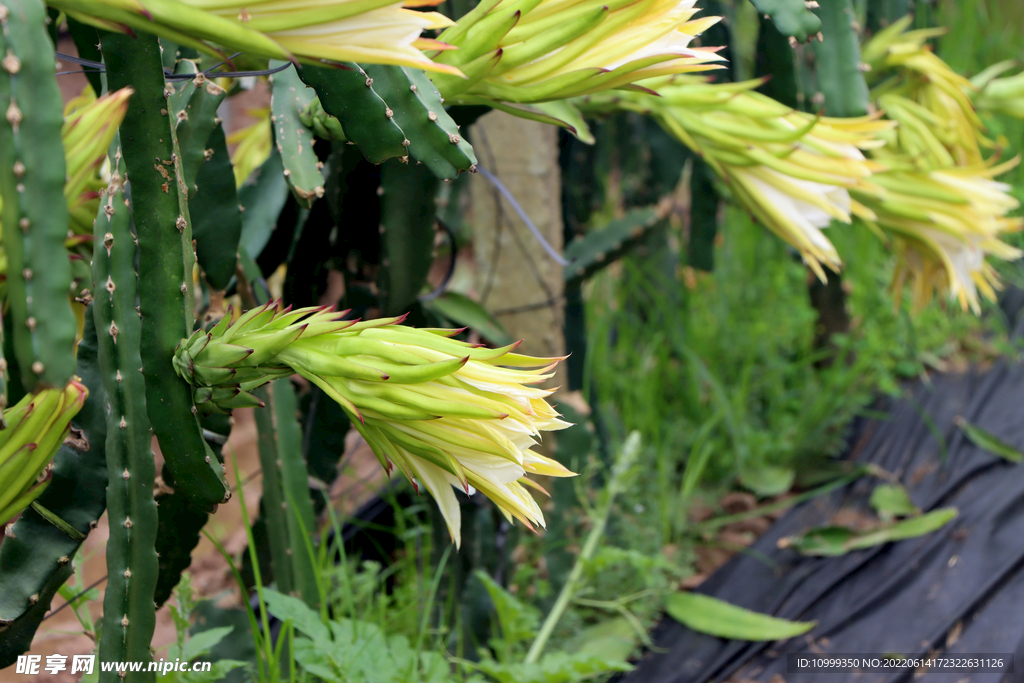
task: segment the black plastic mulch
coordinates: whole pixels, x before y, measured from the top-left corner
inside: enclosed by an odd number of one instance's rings
[[[750,548],[755,552],[737,555],[702,584],[697,590],[746,608],[794,620],[818,622],[805,636],[771,644],[729,641],[697,633],[666,617],[654,633],[655,645],[668,651],[648,653],[623,680],[629,683],[706,683],[712,681],[826,681],[830,683],[917,680],[909,668],[885,673],[788,673],[786,653],[838,653],[926,655],[933,652],[958,654],[1015,653],[1015,673],[925,673],[925,680],[988,682],[1024,680],[1024,464],[1016,465],[973,445],[954,422],[958,415],[1024,451],[1024,365],[998,362],[988,369],[936,376],[908,390],[908,398],[889,403],[887,420],[863,420],[849,459],[877,465],[897,475],[918,507],[925,511],[955,505],[960,515],[941,530],[926,536],[830,558],[804,557],[775,545],[779,539],[829,522],[841,508],[872,515],[867,499],[880,480],[869,477],[792,509]]]

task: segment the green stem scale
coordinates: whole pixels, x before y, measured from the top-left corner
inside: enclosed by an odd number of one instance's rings
[[[106,452],[108,473],[107,504],[110,534],[107,546],[108,580],[104,600],[104,621],[100,652],[101,661],[150,661],[149,647],[155,625],[154,593],[158,574],[158,560],[155,548],[157,529],[157,509],[153,496],[155,465],[151,447],[151,433],[146,407],[144,377],[137,371],[142,364],[140,356],[141,320],[135,308],[138,275],[134,269],[136,249],[124,188],[120,150],[114,156],[111,182],[102,199],[100,211],[94,225],[95,251],[93,257],[93,312],[99,340],[99,354],[108,407]],[[138,681],[155,679],[152,673],[128,673],[129,678]],[[112,682],[119,680],[115,672],[99,674]]]
[[[135,90],[120,130],[122,150],[132,191],[132,212],[138,237],[140,281],[138,294],[142,320],[141,356],[148,416],[162,453],[177,482],[199,507],[210,511],[230,497],[222,467],[202,437],[189,387],[176,376],[171,362],[178,342],[191,334],[194,322],[192,276],[194,258],[185,184],[175,141],[168,98],[174,91],[165,82],[157,37],[142,32],[134,36],[107,33],[100,38],[110,90],[130,85]]]

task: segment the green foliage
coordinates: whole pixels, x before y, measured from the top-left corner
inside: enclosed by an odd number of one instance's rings
[[[900,379],[919,375],[928,363],[942,365],[944,358],[982,347],[976,336],[996,321],[985,322],[932,305],[912,321],[904,310],[895,310],[883,287],[887,276],[880,257],[881,246],[871,234],[854,228],[836,228],[832,235],[849,264],[845,273],[854,328],[850,335],[832,339],[838,353],[833,363],[817,367],[824,354],[813,347],[814,313],[806,294],[807,271],[787,254],[786,249],[734,209],[727,212],[713,274],[692,277],[681,312],[667,303],[666,289],[681,286],[643,272],[636,263],[626,260],[619,278],[605,272],[592,283],[588,310],[591,387],[615,429],[640,429],[646,440],[644,462],[655,473],[635,495],[648,509],[642,517],[657,520],[661,542],[672,542],[685,527],[685,510],[677,507],[681,489],[692,495],[699,472],[705,483],[738,482],[765,496],[787,489],[796,472],[810,472],[824,455],[839,453],[844,444],[844,431],[850,419],[871,401],[878,390],[897,393]],[[695,469],[683,466],[679,453],[689,453]]]
[[[319,600],[319,590],[314,573],[312,545],[308,538],[315,528],[312,504],[309,496],[307,471],[302,454],[302,431],[296,419],[297,406],[294,390],[286,378],[254,391],[263,400],[267,409],[257,412],[256,417],[259,439],[260,458],[264,482],[262,503],[270,545],[273,573],[278,589],[287,594],[298,595],[308,604],[315,607]]]
[[[817,556],[837,556],[891,542],[916,538],[934,532],[943,527],[957,516],[958,512],[955,508],[941,508],[928,513],[914,516],[904,520],[880,526],[874,529],[860,531],[838,526],[821,527],[809,530],[797,536],[782,540],[784,547],[790,547],[804,555]]]
[[[319,614],[311,610],[298,599],[266,589],[267,604],[273,613],[293,626],[301,633],[294,641],[294,655],[305,671],[330,683],[440,683],[451,679],[447,661],[440,654],[429,651],[421,651],[404,636],[388,636],[376,623],[341,619],[322,624]]]
[[[246,665],[244,661],[222,658],[211,658],[211,652],[232,633],[234,627],[228,626],[211,628],[190,634],[191,622],[196,606],[190,581],[186,573],[176,588],[177,604],[169,607],[176,631],[176,641],[169,646],[165,657],[159,658],[168,662],[177,661],[192,663],[199,661],[211,661],[210,671],[181,671],[171,670],[161,675],[161,679],[177,683],[213,683],[223,680],[227,674]]]
[[[426,166],[437,178],[453,180],[463,171],[473,170],[477,160],[471,147],[460,133],[459,128],[445,109],[437,89],[422,70],[399,66],[377,65],[366,65],[365,72],[373,82],[373,88],[385,101],[393,114],[394,120],[405,134],[410,157]]]
[[[703,594],[684,592],[680,592],[668,597],[666,608],[670,616],[694,630],[723,638],[756,641],[769,641],[782,640],[803,634],[814,628],[815,622],[794,622],[751,611]]]
[[[173,123],[183,171],[183,181],[190,197],[195,193],[197,176],[206,159],[207,141],[214,130],[220,123],[216,115],[218,108],[227,94],[225,90],[201,74],[196,64],[189,60],[181,60],[176,64],[175,73],[181,75],[195,75],[186,81],[167,99],[174,118]]]
[[[919,513],[918,509],[911,500],[905,488],[897,484],[878,485],[872,492],[869,502],[882,519],[890,519]]]
[[[1024,460],[1024,455],[1016,448],[983,429],[966,421],[962,417],[956,421],[968,439],[977,446],[1011,462],[1018,463]]]

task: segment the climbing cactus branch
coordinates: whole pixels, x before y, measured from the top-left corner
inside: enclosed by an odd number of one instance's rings
[[[122,149],[132,190],[132,211],[138,236],[140,272],[146,273],[139,281],[139,302],[142,319],[141,352],[147,411],[163,455],[177,481],[199,506],[210,510],[230,497],[221,467],[202,438],[190,392],[175,375],[170,361],[181,338],[190,334],[194,323],[191,278],[194,257],[180,157],[176,154],[168,98],[174,91],[166,87],[158,41],[153,35],[141,33],[133,37],[107,33],[100,38],[110,89],[131,85],[136,91],[121,129]]]
[[[56,54],[46,28],[47,12],[42,0],[4,0],[0,5],[0,91],[0,108],[5,112],[0,124],[0,194],[2,201],[3,244],[6,251],[8,300],[13,321],[13,349],[26,391],[40,386],[63,387],[73,375],[76,325],[68,297],[71,283],[71,267],[63,255],[70,217],[64,200],[65,156],[61,142],[62,102],[55,75]]]
[[[135,309],[137,275],[135,271],[136,248],[124,186],[123,167],[119,148],[113,159],[112,175],[93,229],[96,246],[93,257],[93,312],[98,335],[100,364],[107,401],[107,505],[110,535],[107,545],[108,582],[104,597],[104,620],[100,654],[104,661],[149,661],[149,646],[155,626],[154,594],[158,570],[155,542],[157,531],[157,509],[154,499],[155,465],[150,446],[151,434],[146,408],[144,378],[137,370],[141,365],[140,351],[141,321]],[[127,677],[137,681],[154,679],[149,672],[132,672]],[[103,672],[100,677],[112,682],[118,680],[116,672]]]

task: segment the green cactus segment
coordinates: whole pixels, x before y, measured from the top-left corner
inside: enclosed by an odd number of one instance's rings
[[[71,574],[71,561],[81,544],[81,539],[89,533],[105,509],[107,478],[105,455],[105,397],[97,358],[97,339],[91,311],[87,309],[83,337],[78,347],[76,372],[89,391],[89,396],[71,423],[74,438],[66,440],[54,457],[50,484],[35,502],[73,528],[75,533],[72,537],[29,507],[9,529],[0,549],[0,669],[12,664],[30,645],[33,635],[57,590]]]
[[[571,262],[564,270],[564,278],[567,283],[588,278],[640,243],[650,230],[662,220],[657,209],[649,207],[630,211],[621,218],[613,221],[603,228],[589,232],[585,235],[576,239],[567,246],[564,255]]]
[[[196,176],[210,155],[207,143],[214,130],[221,122],[217,117],[217,109],[226,96],[226,91],[199,71],[194,62],[187,60],[180,60],[176,70],[177,74],[194,74],[194,78],[184,82],[169,99],[171,110],[175,118],[175,133],[184,172],[184,180],[190,197],[196,192]]]
[[[347,141],[341,123],[337,118],[326,113],[318,98],[314,97],[305,108],[299,112],[299,118],[303,126],[312,130],[315,135],[323,140]]]
[[[426,166],[438,177],[444,179],[455,179],[461,171],[473,170],[477,161],[471,146],[461,135],[458,127],[445,110],[437,89],[422,70],[399,66],[379,65],[366,65],[365,71],[373,80],[373,87],[393,111],[394,119],[404,132],[409,141],[408,150],[411,156]]]
[[[290,595],[295,589],[294,573],[290,555],[289,529],[286,521],[288,516],[287,503],[281,478],[281,468],[279,456],[280,448],[276,425],[276,416],[273,410],[258,410],[254,413],[258,436],[258,448],[260,457],[262,476],[262,495],[261,506],[270,548],[273,575],[278,591]],[[264,386],[254,390],[254,394],[268,406],[272,406],[271,387]]]
[[[325,112],[337,118],[341,123],[346,137],[358,147],[368,161],[378,164],[390,158],[406,156],[409,142],[404,132],[394,119],[394,110],[375,92],[373,80],[356,64],[346,63],[344,68],[335,68],[304,66],[298,72],[301,79],[315,90]]]
[[[45,615],[49,612],[52,601],[60,588],[71,576],[73,572],[72,563],[70,561],[39,577],[44,579],[43,586],[32,595],[33,603],[12,622],[0,622],[0,669],[14,665],[18,657],[29,650],[33,639]],[[11,536],[6,536],[4,545],[10,544]]]
[[[822,4],[819,10],[824,40],[813,44],[818,87],[824,96],[825,115],[836,117],[858,117],[867,113],[869,94],[864,74],[861,70],[860,38],[856,26],[856,16],[851,0],[834,0]]]
[[[301,122],[301,115],[316,98],[315,92],[301,80],[293,67],[273,75],[271,109],[275,143],[284,165],[284,174],[291,189],[300,205],[309,208],[315,200],[324,195],[324,180],[321,170],[322,166],[313,149],[314,133]],[[271,69],[280,66],[285,62],[271,61]]]
[[[689,240],[687,246],[687,264],[695,269],[707,272],[714,271],[714,245],[718,229],[718,218],[720,198],[714,184],[714,170],[698,156],[693,161],[690,183],[691,199]]]
[[[65,253],[64,243],[70,222],[63,191],[66,173],[61,134],[63,106],[55,75],[56,55],[46,27],[47,12],[42,0],[3,0],[0,4],[0,106],[4,113],[0,121],[0,194],[2,201],[3,244],[7,255],[7,299],[12,320],[14,354],[26,391],[42,386],[63,387],[74,373],[75,319],[70,307],[71,268],[68,259],[54,256]]]
[[[159,521],[155,547],[159,558],[159,574],[154,599],[157,606],[162,606],[171,596],[172,592],[179,582],[182,574],[190,566],[192,559],[191,554],[199,543],[201,531],[209,519],[209,514],[197,508],[181,490],[177,489],[173,474],[165,465],[157,485],[156,501],[158,506]],[[231,429],[230,420],[224,416],[203,416],[200,421],[204,431],[204,436],[219,461],[223,461],[221,450]]]
[[[207,159],[200,168],[195,181],[196,190],[189,200],[189,212],[192,218],[193,237],[196,242],[196,257],[210,287],[216,290],[225,290],[236,271],[238,249],[243,227],[243,219],[224,132],[222,124],[217,124],[207,141]]]
[[[269,241],[273,232],[277,226],[278,218],[288,200],[288,187],[283,175],[283,165],[279,154],[273,148],[269,157],[249,181],[238,190],[238,200],[242,210],[242,227],[239,245],[239,253],[251,259],[257,258]]]
[[[131,182],[133,215],[138,238],[140,272],[146,273],[139,281],[139,302],[142,319],[141,354],[148,414],[163,455],[177,482],[201,509],[211,510],[230,497],[222,468],[203,439],[189,388],[174,373],[172,360],[179,341],[192,332],[193,320],[191,276],[193,259],[192,242],[185,191],[173,138],[174,131],[167,114],[169,105],[165,86],[157,38],[145,33],[132,37],[107,33],[100,39],[110,89],[131,85],[136,90],[121,128],[122,150]]]
[[[785,36],[791,36],[802,42],[806,42],[821,30],[821,20],[809,8],[805,0],[750,0],[760,14],[770,16],[777,30]]]
[[[382,284],[385,291],[385,315],[396,315],[407,311],[424,287],[431,266],[434,240],[435,205],[434,201],[440,182],[426,165],[407,165],[392,159],[381,167],[381,223],[383,230],[382,239],[386,266],[381,273]]]
[[[108,405],[106,452],[108,472],[107,507],[110,534],[106,550],[108,577],[104,598],[104,618],[100,657],[105,661],[149,661],[149,647],[155,625],[154,593],[157,579],[158,563],[154,545],[157,531],[157,510],[153,497],[155,473],[150,427],[146,411],[144,377],[137,371],[142,364],[140,353],[141,321],[135,309],[137,278],[135,270],[136,243],[131,230],[131,212],[125,202],[124,171],[119,149],[114,155],[110,184],[101,199],[101,208],[94,225],[93,284],[93,314],[98,335],[100,364]],[[154,675],[129,674],[135,680],[154,679]],[[101,674],[101,678],[117,682],[117,673]]]
[[[192,562],[192,552],[199,543],[201,531],[209,519],[208,513],[195,507],[184,493],[173,490],[159,491],[156,497],[159,519],[156,544],[156,550],[159,556],[159,568],[158,579],[154,595],[154,601],[157,606],[161,606],[170,598],[182,575]],[[166,467],[163,474],[165,483],[174,479]]]
[[[315,532],[315,518],[309,488],[309,476],[302,450],[303,434],[297,418],[298,405],[294,389],[288,379],[282,379],[272,383],[268,388],[271,394],[273,412],[278,444],[278,462],[284,502],[287,506],[286,520],[290,542],[294,590],[309,606],[316,606],[319,594],[313,558],[309,552]]]
[[[80,58],[96,61],[101,61],[102,57],[98,48],[99,38],[97,31],[94,27],[82,23],[71,17],[67,17],[67,26]],[[100,72],[93,70],[86,70],[86,77],[97,96],[103,94],[103,85]]]

